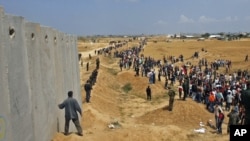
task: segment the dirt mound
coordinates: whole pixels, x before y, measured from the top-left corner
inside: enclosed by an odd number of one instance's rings
[[[206,110],[204,104],[198,103],[195,102],[190,99],[188,99],[185,101],[177,99],[175,99],[174,107],[173,111],[168,111],[168,104],[166,101],[167,105],[153,111],[149,112],[142,116],[137,119],[137,122],[141,124],[152,124],[164,126],[169,125],[174,125],[187,129],[192,129],[198,127],[200,122],[206,123],[209,119],[213,120],[213,114],[212,114]]]

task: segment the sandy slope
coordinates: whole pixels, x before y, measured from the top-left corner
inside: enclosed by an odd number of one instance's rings
[[[83,102],[82,105],[83,111],[82,124],[84,131],[84,136],[80,137],[75,134],[65,136],[61,133],[57,133],[51,141],[181,141],[228,141],[230,136],[226,134],[226,128],[228,120],[226,116],[223,125],[223,134],[221,135],[216,134],[212,128],[205,126],[206,130],[206,134],[195,133],[194,130],[198,128],[201,121],[205,124],[209,119],[214,120],[214,116],[206,110],[204,104],[194,102],[190,98],[186,101],[178,100],[177,95],[174,106],[174,110],[170,112],[166,110],[168,105],[168,98],[166,95],[166,91],[163,87],[163,82],[156,82],[156,84],[151,85],[153,98],[151,102],[145,100],[146,95],[145,90],[148,84],[148,79],[145,77],[134,77],[135,72],[132,70],[125,70],[120,73],[117,63],[119,61],[112,58],[100,56],[101,62],[101,67],[98,74],[97,84],[95,84],[92,92],[91,103],[85,103],[85,93],[82,89]],[[246,42],[244,45],[233,42],[230,44],[224,44],[220,42],[212,42],[200,43],[198,46],[196,42],[176,42],[168,43],[164,49],[157,46],[152,49],[153,44],[148,44],[144,51],[144,54],[160,58],[164,55],[162,52],[171,52],[172,55],[179,55],[181,49],[186,56],[190,56],[194,52],[204,47],[209,51],[206,53],[201,53],[201,57],[206,57],[211,60],[215,59],[217,57],[230,58],[234,60],[237,70],[239,67],[244,68],[249,67],[249,63],[244,65],[240,61],[244,59],[244,55],[249,52],[247,48],[250,44],[250,42]],[[86,56],[84,61],[90,61],[90,71],[88,73],[85,69],[85,65],[81,70],[81,79],[82,84],[87,80],[95,66],[95,56],[90,60]],[[121,88],[128,83],[131,83],[132,89],[130,92],[126,93]],[[120,126],[114,129],[109,129],[108,125],[116,121]],[[188,60],[195,63],[198,60]],[[240,48],[242,52],[235,52]],[[235,50],[235,46],[239,47]],[[70,126],[74,126],[72,122]]]

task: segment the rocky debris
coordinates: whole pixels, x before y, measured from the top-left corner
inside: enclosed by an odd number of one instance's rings
[[[117,121],[110,123],[108,126],[109,129],[114,129],[121,128],[121,124]]]

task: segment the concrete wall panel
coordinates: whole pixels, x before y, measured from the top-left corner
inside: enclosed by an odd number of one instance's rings
[[[72,35],[70,37],[71,39],[70,46],[72,53],[71,51],[72,63],[71,61],[72,66],[72,70],[73,86],[75,94],[75,96],[78,100],[78,101],[81,106],[82,100],[81,95],[80,78],[80,70],[78,60],[78,54],[77,41],[77,37]]]
[[[46,120],[46,116],[44,103],[46,103],[46,98],[45,100],[42,91],[42,79],[40,63],[40,58],[41,45],[40,41],[41,37],[41,31],[40,24],[36,23],[26,22],[25,26],[26,42],[28,59],[29,67],[30,83],[32,99],[32,108],[33,124],[34,132],[34,137],[36,141],[42,141],[49,140],[50,136],[47,134],[47,126],[45,126],[47,121]],[[46,133],[45,135],[40,134],[42,133]]]
[[[40,44],[41,42],[40,49],[40,63],[42,79],[42,93],[44,102],[43,103],[43,107],[44,111],[43,111],[46,115],[43,122],[45,123],[46,127],[44,127],[45,129],[51,131],[48,133],[50,133],[55,130],[56,130],[56,117],[55,115],[57,106],[56,102],[55,87],[55,77],[54,58],[54,53],[53,40],[51,32],[52,29],[48,27],[41,27],[41,37]],[[55,128],[51,129],[51,126]]]
[[[63,91],[65,94],[66,97],[68,95],[66,94],[69,89],[68,85],[70,84],[68,84],[67,71],[68,73],[67,68],[68,70],[66,63],[67,65],[66,60],[67,62],[66,49],[66,36],[63,32],[61,35],[62,38],[61,43],[61,48],[60,46],[61,50],[62,59],[61,62],[62,60],[63,72],[63,78],[64,82]]]
[[[0,105],[0,141],[6,141],[4,140],[12,141],[11,128],[10,120],[10,104],[8,86],[8,77],[7,70],[8,72],[7,65],[7,60],[5,55],[6,53],[6,49],[4,43],[4,37],[5,39],[8,35],[8,33],[5,33],[6,30],[4,30],[4,11],[2,7],[0,7],[0,49],[0,88],[1,92]]]
[[[55,103],[60,104],[66,97],[67,99],[67,92],[65,88],[64,81],[64,74],[63,55],[64,51],[62,47],[64,43],[64,34],[60,32],[56,32],[57,38],[57,40],[55,48],[55,64],[56,72],[55,76],[56,78],[55,80],[57,92],[56,91],[57,99],[56,97],[57,102]],[[65,120],[64,115],[64,110],[60,110],[58,107],[57,112],[57,130],[60,132],[64,132],[64,124]]]
[[[4,33],[10,33],[5,36],[10,36],[4,39],[4,43],[6,48],[5,57],[8,63],[8,84],[10,100],[10,106],[11,116],[10,118],[12,126],[12,133],[14,133],[13,138],[14,141],[19,140],[26,141],[30,141],[34,140],[33,132],[32,117],[31,97],[30,88],[29,74],[28,63],[27,50],[25,42],[24,23],[25,22],[23,17],[9,15],[5,15],[4,20]]]
[[[73,90],[72,87],[73,89],[72,76],[72,69],[70,65],[72,64],[70,64],[71,62],[71,51],[69,45],[70,47],[70,39],[68,35],[66,33],[65,36],[65,41],[64,46],[65,54],[65,58],[64,56],[65,60],[64,59],[65,63],[64,65],[65,69],[65,74],[66,86],[65,86],[67,91],[69,90]]]
[[[49,40],[48,45],[50,50],[50,54],[51,70],[51,76],[49,77],[51,80],[49,84],[52,86],[51,91],[52,95],[50,95],[50,103],[48,109],[49,107],[49,112],[48,117],[47,117],[49,122],[48,123],[50,124],[49,129],[49,136],[53,136],[54,134],[57,130],[57,121],[55,113],[57,112],[57,108],[56,98],[57,100],[56,93],[56,86],[55,79],[56,81],[55,73],[56,75],[55,60],[55,48],[56,46],[54,38],[55,38],[55,33],[53,31],[55,30],[52,28],[46,28],[49,36]]]

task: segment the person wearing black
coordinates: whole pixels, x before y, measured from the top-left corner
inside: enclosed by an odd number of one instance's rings
[[[92,86],[93,85],[91,85],[89,80],[87,80],[87,82],[84,86],[84,87],[86,94],[86,102],[89,103],[90,101],[91,94]]]
[[[87,62],[86,67],[87,72],[89,69],[89,62]]]
[[[91,77],[90,80],[91,78],[91,83],[90,83],[92,86],[95,85],[98,73],[98,70],[96,68],[92,73],[90,77]]]
[[[248,60],[248,53],[245,57],[245,62],[249,61]]]
[[[135,69],[136,73],[135,76],[139,76],[139,66],[136,66]]]
[[[90,53],[89,55],[89,59],[93,58],[92,57]]]
[[[183,100],[185,100],[189,93],[189,80],[188,76],[185,76],[184,81],[182,85],[184,94]]]
[[[158,81],[161,81],[161,68],[158,72]]]
[[[146,89],[147,99],[147,100],[151,100],[151,89],[149,85]]]
[[[153,81],[153,84],[155,84],[155,72],[153,70],[152,76],[153,80],[152,78]]]
[[[123,65],[123,63],[121,59],[119,66],[121,71],[122,71]]]
[[[99,69],[100,61],[99,57],[97,57],[96,62],[96,69]]]

